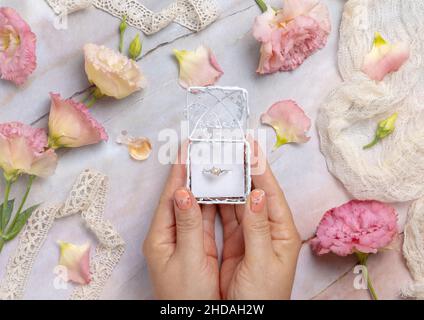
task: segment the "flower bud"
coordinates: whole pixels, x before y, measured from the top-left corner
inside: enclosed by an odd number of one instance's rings
[[[125,31],[127,27],[126,18],[126,16],[124,15],[121,22],[119,27],[120,33],[126,32]]]
[[[124,15],[120,24],[119,29],[120,33],[119,46],[119,51],[121,54],[123,49],[124,35],[125,31],[127,28],[126,17],[127,19],[126,15]]]
[[[380,139],[382,139],[394,132],[395,128],[395,123],[399,114],[395,113],[393,115],[386,119],[379,122],[377,132],[377,137]]]
[[[374,140],[370,143],[363,147],[363,149],[367,149],[372,147],[378,143],[378,142],[394,132],[395,128],[395,123],[399,114],[395,113],[392,116],[379,122]]]
[[[142,49],[142,44],[139,37],[139,34],[137,34],[135,38],[132,41],[130,45],[129,50],[130,58],[134,60],[135,60],[140,56]]]

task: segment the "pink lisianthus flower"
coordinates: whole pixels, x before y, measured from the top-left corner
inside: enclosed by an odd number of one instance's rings
[[[313,251],[319,255],[325,254],[331,252],[341,256],[346,256],[357,252],[364,253],[377,253],[378,250],[387,246],[393,241],[398,232],[397,225],[397,215],[394,208],[377,201],[363,201],[353,200],[343,205],[330,210],[325,213],[317,229],[316,237],[312,239],[311,244]]]
[[[269,6],[266,12],[256,18],[253,30],[253,36],[261,43],[260,58],[259,66],[257,70],[258,74],[267,74],[279,71],[288,71],[293,70],[300,66],[306,59],[316,51],[324,47],[331,29],[328,8],[318,0],[285,0],[283,9],[275,11]]]
[[[55,149],[63,147],[67,147],[74,148],[97,143],[103,140],[106,141],[108,138],[107,134],[103,126],[93,118],[84,104],[75,101],[71,99],[62,99],[59,94],[51,93],[51,106],[49,118],[49,145]]]
[[[42,177],[46,177],[54,173],[57,163],[57,156],[52,148],[47,150],[47,135],[43,129],[37,129],[19,122],[9,122],[11,123],[0,124],[0,167],[3,169],[5,178],[10,181],[14,181],[20,174],[24,173]]]
[[[147,82],[143,74],[135,61],[127,57],[120,53],[106,47],[89,43],[84,46],[85,66],[85,70],[89,81],[97,87],[101,94],[118,99],[122,99],[146,87]]]
[[[31,73],[36,69],[36,36],[31,30],[29,26],[19,15],[13,8],[2,7],[0,10],[0,74],[2,79],[11,81],[18,85],[23,84]]]

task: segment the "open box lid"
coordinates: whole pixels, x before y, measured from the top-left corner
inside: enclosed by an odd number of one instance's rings
[[[245,139],[246,132],[248,124],[249,111],[248,104],[248,94],[245,89],[234,87],[220,87],[213,86],[209,87],[189,87],[187,94],[187,115],[189,139],[193,141],[240,141]]]

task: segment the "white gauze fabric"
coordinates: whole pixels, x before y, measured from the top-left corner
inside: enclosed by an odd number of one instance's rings
[[[371,199],[389,202],[414,200],[424,196],[424,64],[422,58],[424,54],[424,1],[416,0],[351,0],[346,3],[340,29],[339,56],[339,68],[344,82],[329,95],[321,107],[316,121],[321,141],[321,150],[326,159],[328,168],[344,185],[351,194],[357,199]],[[390,42],[404,41],[410,45],[411,57],[399,71],[386,76],[381,83],[369,80],[360,70],[365,55],[370,51],[375,31],[379,32]],[[373,140],[378,122],[390,116],[396,111],[399,115],[394,133],[370,149],[364,151],[362,147]]]
[[[402,292],[403,296],[408,297],[414,297],[420,299],[424,299],[424,198],[423,198],[414,202],[409,209],[408,216],[404,231],[403,254],[407,262],[408,267],[415,282],[408,285]]]
[[[84,9],[92,5],[107,12],[112,15],[120,18],[127,15],[127,23],[141,30],[148,35],[158,32],[174,21],[187,28],[194,31],[200,31],[218,18],[218,7],[215,0],[175,0],[161,11],[156,13],[143,6],[138,0],[46,0],[56,14],[67,14],[79,10]]]

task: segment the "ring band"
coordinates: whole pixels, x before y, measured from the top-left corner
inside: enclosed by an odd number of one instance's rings
[[[216,176],[220,176],[227,173],[231,171],[232,170],[228,170],[217,168],[218,167],[213,167],[210,169],[203,169],[202,173],[209,174]]]

